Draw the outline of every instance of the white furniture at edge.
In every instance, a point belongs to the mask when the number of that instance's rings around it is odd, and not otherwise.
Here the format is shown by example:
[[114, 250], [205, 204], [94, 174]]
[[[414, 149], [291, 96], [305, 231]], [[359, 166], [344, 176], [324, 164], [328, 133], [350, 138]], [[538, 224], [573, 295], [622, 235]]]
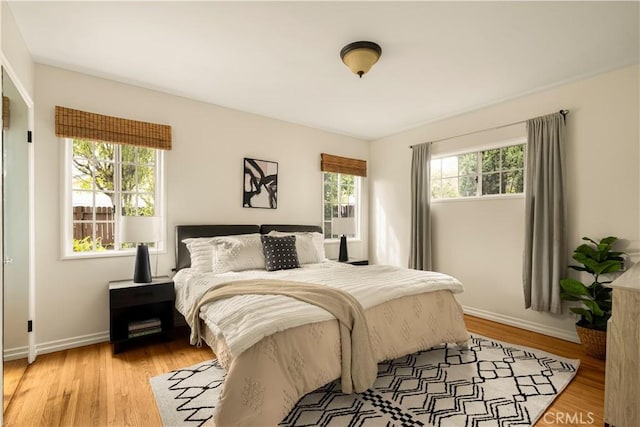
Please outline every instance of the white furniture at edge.
[[605, 376], [605, 425], [620, 427], [640, 427], [640, 262], [636, 264], [617, 279], [610, 285], [613, 289], [613, 299], [612, 316], [608, 323], [607, 344], [607, 352]]

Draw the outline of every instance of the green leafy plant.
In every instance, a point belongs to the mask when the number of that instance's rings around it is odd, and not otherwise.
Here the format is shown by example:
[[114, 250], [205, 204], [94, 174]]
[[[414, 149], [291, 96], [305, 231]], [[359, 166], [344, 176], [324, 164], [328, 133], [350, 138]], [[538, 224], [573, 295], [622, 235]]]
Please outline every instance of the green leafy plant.
[[[93, 241], [91, 236], [87, 236], [82, 239], [73, 239], [73, 252], [86, 252], [94, 250], [93, 245]], [[102, 246], [101, 237], [96, 238], [96, 244], [95, 251], [103, 251], [107, 249]]]
[[579, 266], [570, 266], [571, 269], [593, 275], [593, 281], [589, 286], [576, 279], [570, 278], [561, 279], [560, 284], [562, 289], [560, 296], [563, 301], [579, 301], [582, 306], [569, 308], [572, 312], [581, 316], [577, 325], [587, 328], [605, 331], [607, 327], [607, 322], [611, 315], [611, 288], [602, 286], [612, 281], [601, 281], [601, 275], [617, 272], [622, 269], [624, 260], [622, 256], [625, 253], [613, 251], [612, 246], [619, 238], [611, 236], [602, 239], [598, 242], [583, 236], [583, 240], [589, 242], [579, 245], [574, 251], [572, 258], [582, 265]]

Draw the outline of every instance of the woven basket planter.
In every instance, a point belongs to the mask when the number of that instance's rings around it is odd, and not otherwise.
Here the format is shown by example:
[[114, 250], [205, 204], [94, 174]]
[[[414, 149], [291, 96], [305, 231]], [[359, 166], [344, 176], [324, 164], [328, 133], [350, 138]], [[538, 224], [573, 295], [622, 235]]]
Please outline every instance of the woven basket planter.
[[581, 342], [584, 346], [587, 354], [596, 358], [604, 360], [606, 357], [606, 331], [595, 330], [586, 328], [576, 325], [576, 330]]

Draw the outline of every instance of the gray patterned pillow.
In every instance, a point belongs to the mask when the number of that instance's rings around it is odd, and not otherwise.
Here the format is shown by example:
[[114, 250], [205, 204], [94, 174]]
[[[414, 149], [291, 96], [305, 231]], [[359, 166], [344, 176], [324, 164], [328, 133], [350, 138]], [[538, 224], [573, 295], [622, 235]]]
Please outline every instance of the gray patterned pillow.
[[266, 271], [272, 271], [297, 268], [300, 267], [296, 249], [296, 236], [287, 236], [279, 237], [266, 235], [262, 235], [261, 238], [265, 260]]

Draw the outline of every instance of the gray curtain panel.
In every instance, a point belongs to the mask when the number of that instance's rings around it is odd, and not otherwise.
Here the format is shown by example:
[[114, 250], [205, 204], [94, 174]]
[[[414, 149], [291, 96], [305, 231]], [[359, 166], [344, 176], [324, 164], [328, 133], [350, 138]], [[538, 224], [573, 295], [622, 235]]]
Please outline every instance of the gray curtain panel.
[[431, 226], [430, 203], [430, 162], [431, 158], [430, 147], [430, 142], [412, 146], [411, 185], [411, 242], [409, 260], [409, 268], [421, 270], [431, 270], [432, 266], [431, 253]]
[[528, 140], [527, 151], [525, 185], [525, 241], [523, 271], [523, 281], [525, 301], [525, 307], [544, 312], [561, 313], [561, 305], [559, 280], [567, 275], [566, 254], [566, 212], [564, 160], [565, 123], [563, 114], [556, 113], [549, 115], [535, 118], [527, 121], [527, 136]]

